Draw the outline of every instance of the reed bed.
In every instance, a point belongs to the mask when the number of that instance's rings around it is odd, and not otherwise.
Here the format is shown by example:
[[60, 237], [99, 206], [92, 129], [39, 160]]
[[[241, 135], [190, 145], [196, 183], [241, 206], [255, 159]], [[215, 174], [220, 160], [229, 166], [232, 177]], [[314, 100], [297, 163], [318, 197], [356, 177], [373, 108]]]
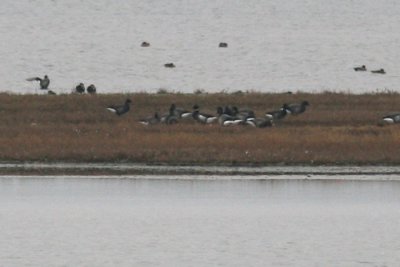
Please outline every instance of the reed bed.
[[[148, 94], [144, 93], [101, 95], [20, 95], [0, 94], [0, 161], [51, 161], [86, 162], [131, 162], [153, 164], [180, 164], [245, 165], [290, 164], [320, 165], [325, 164], [400, 164], [400, 129], [398, 125], [381, 127], [377, 125], [382, 116], [399, 111], [400, 95], [395, 93], [379, 93], [358, 95], [330, 92], [315, 94], [302, 93], [290, 94], [268, 94], [254, 93], [232, 94]], [[201, 111], [215, 113], [218, 106], [229, 105], [252, 108], [260, 118], [267, 111], [279, 109], [283, 103], [299, 102], [307, 99], [310, 105], [305, 113], [297, 116], [289, 116], [274, 127], [261, 129], [241, 126], [223, 127], [217, 125], [204, 125], [196, 123], [192, 120], [173, 125], [163, 125], [145, 126], [138, 123], [139, 119], [150, 116], [156, 111], [166, 113], [171, 103], [190, 110], [194, 104], [199, 104]], [[133, 101], [130, 112], [119, 117], [107, 111], [106, 107], [111, 104], [122, 104], [128, 96]]]

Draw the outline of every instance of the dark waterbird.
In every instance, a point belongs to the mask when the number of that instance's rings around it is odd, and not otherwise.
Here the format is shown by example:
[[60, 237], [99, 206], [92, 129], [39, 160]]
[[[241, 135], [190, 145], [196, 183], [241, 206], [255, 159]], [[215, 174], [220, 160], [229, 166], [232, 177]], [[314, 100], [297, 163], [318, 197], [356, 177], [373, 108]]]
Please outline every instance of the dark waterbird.
[[174, 115], [179, 118], [188, 118], [192, 117], [192, 111], [189, 111], [185, 109], [177, 107], [176, 106], [175, 104], [171, 104], [170, 108], [169, 113]]
[[141, 47], [149, 47], [150, 45], [150, 43], [144, 41], [144, 42], [141, 43]]
[[163, 65], [165, 66], [163, 67], [170, 68], [175, 68], [176, 67], [174, 63], [167, 63]]
[[194, 110], [192, 115], [195, 120], [199, 122], [204, 124], [208, 124], [212, 123], [218, 119], [218, 117], [213, 115], [201, 113], [200, 112], [197, 108], [196, 110]]
[[88, 86], [87, 89], [87, 93], [91, 94], [95, 94], [96, 92], [96, 88], [94, 84], [92, 84]]
[[40, 89], [44, 90], [48, 89], [50, 82], [50, 80], [46, 74], [44, 77], [45, 78], [35, 77], [34, 77], [26, 79], [28, 81], [39, 81], [40, 87]]
[[372, 70], [371, 73], [378, 74], [386, 74], [385, 70], [382, 68], [378, 70]]
[[139, 120], [140, 123], [147, 126], [150, 125], [154, 125], [160, 123], [161, 118], [160, 117], [158, 113], [159, 112], [155, 112], [153, 116], [143, 119]]
[[130, 109], [130, 105], [131, 101], [130, 99], [126, 99], [125, 103], [123, 105], [119, 106], [112, 105], [112, 106], [107, 107], [107, 111], [108, 110], [114, 113], [119, 116], [124, 114], [128, 112]]
[[365, 65], [361, 65], [363, 66], [356, 67], [352, 68], [356, 71], [366, 71], [367, 70]]
[[400, 113], [393, 113], [395, 114], [391, 114], [383, 117], [382, 119], [383, 123], [389, 124], [400, 123]]
[[306, 111], [306, 107], [309, 106], [309, 102], [307, 101], [302, 101], [301, 103], [285, 104], [284, 104], [283, 108], [286, 109], [286, 112], [293, 115], [297, 115], [302, 113]]
[[287, 110], [285, 104], [281, 109], [268, 112], [266, 112], [265, 116], [275, 121], [276, 120], [280, 120], [284, 118], [287, 114]]
[[75, 88], [75, 92], [81, 94], [83, 94], [85, 91], [85, 87], [83, 83], [79, 83]]
[[229, 45], [225, 42], [220, 42], [219, 45], [220, 48], [227, 48], [228, 46]]

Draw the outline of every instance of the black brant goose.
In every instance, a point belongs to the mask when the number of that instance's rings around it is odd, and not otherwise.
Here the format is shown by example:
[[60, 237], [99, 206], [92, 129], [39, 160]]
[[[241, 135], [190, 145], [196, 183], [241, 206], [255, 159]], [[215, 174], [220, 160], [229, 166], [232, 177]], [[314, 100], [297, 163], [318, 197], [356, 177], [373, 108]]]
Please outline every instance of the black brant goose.
[[208, 114], [200, 113], [198, 109], [192, 112], [194, 113], [192, 115], [195, 120], [201, 123], [206, 124], [210, 124], [217, 120], [219, 118], [216, 116]]
[[160, 117], [158, 113], [159, 112], [154, 112], [156, 113], [152, 116], [148, 118], [140, 120], [139, 122], [144, 125], [148, 126], [149, 125], [154, 125], [159, 123], [160, 121]]
[[119, 106], [111, 106], [107, 107], [107, 111], [108, 110], [115, 113], [119, 116], [124, 114], [128, 112], [130, 110], [130, 106], [131, 100], [127, 98], [124, 104], [125, 105]]
[[359, 67], [354, 67], [354, 71], [366, 71], [367, 70], [365, 65], [363, 65]]
[[46, 90], [46, 88], [47, 90], [50, 83], [50, 80], [46, 74], [43, 79], [39, 77], [34, 77], [26, 79], [28, 81], [39, 81], [40, 83], [40, 89]]
[[400, 123], [400, 113], [396, 113], [394, 114], [393, 114], [385, 116], [382, 118], [383, 122], [387, 123], [388, 124]]
[[175, 104], [171, 104], [169, 112], [174, 115], [178, 117], [179, 118], [188, 118], [192, 117], [192, 114], [193, 112], [180, 108], [176, 107], [176, 105]]
[[167, 63], [163, 65], [165, 66], [163, 67], [170, 68], [175, 68], [175, 67], [174, 63]]
[[150, 45], [150, 43], [146, 42], [142, 42], [141, 45], [141, 47], [149, 47]]
[[283, 106], [281, 109], [272, 111], [266, 113], [265, 116], [275, 121], [276, 120], [280, 120], [284, 118], [287, 114], [287, 109], [285, 107], [287, 106]]
[[78, 93], [82, 94], [83, 93], [85, 92], [85, 87], [83, 83], [79, 83], [75, 88], [75, 92]]
[[309, 102], [308, 101], [304, 101], [300, 103], [288, 104], [284, 104], [284, 107], [282, 108], [285, 108], [287, 113], [294, 115], [297, 115], [302, 113], [306, 111], [306, 107], [309, 106]]
[[228, 46], [229, 45], [225, 42], [220, 42], [219, 45], [220, 48], [227, 48]]
[[96, 88], [94, 84], [92, 84], [88, 86], [87, 89], [87, 93], [91, 94], [95, 94], [96, 92]]
[[372, 70], [371, 73], [378, 74], [385, 74], [386, 73], [384, 69], [382, 68], [378, 70]]

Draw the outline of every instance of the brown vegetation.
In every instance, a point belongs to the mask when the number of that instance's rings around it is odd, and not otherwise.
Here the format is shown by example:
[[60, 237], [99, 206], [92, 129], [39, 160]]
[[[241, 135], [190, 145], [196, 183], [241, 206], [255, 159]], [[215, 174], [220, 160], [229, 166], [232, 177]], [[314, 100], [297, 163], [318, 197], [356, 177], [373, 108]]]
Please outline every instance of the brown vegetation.
[[[377, 124], [383, 116], [400, 110], [400, 95], [393, 93], [382, 93], [358, 95], [335, 93], [307, 94], [303, 93], [289, 94], [263, 94], [259, 93], [225, 94], [153, 94], [138, 93], [127, 95], [118, 94], [112, 95], [18, 95], [0, 94], [0, 161], [59, 161], [82, 162], [133, 162], [153, 164], [229, 164], [246, 165], [291, 164], [400, 164], [400, 129], [397, 124], [380, 128]], [[265, 112], [280, 108], [283, 103], [299, 102], [306, 99], [311, 104], [305, 113], [297, 116], [289, 116], [272, 128], [261, 129], [241, 126], [229, 127], [222, 127], [218, 125], [201, 125], [191, 121], [174, 125], [145, 126], [138, 123], [139, 119], [152, 115], [156, 111], [167, 112], [171, 102], [180, 107], [190, 109], [194, 104], [198, 104], [201, 110], [214, 113], [217, 106], [228, 104], [252, 108], [258, 116], [264, 116]], [[122, 104], [128, 96], [133, 101], [130, 112], [119, 117], [107, 111], [106, 107], [111, 104]]]

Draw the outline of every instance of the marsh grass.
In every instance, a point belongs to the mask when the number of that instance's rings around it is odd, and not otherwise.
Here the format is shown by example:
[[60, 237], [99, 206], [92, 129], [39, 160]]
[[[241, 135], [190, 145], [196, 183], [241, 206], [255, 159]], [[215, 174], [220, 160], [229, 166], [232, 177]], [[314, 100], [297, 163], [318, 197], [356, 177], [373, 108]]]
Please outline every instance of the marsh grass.
[[[153, 164], [238, 164], [255, 165], [278, 164], [400, 164], [400, 129], [398, 125], [379, 127], [377, 124], [384, 115], [400, 110], [400, 95], [395, 93], [382, 93], [358, 95], [334, 93], [308, 94], [304, 93], [288, 94], [266, 94], [254, 93], [232, 94], [152, 94], [139, 93], [127, 95], [120, 94], [110, 95], [59, 95], [55, 96], [39, 95], [18, 95], [0, 94], [0, 161], [60, 161], [83, 162], [133, 162]], [[150, 116], [156, 111], [166, 113], [171, 103], [190, 110], [194, 104], [198, 104], [203, 112], [215, 113], [217, 105], [233, 105], [252, 108], [258, 116], [263, 116], [266, 111], [278, 109], [285, 103], [298, 102], [306, 99], [311, 104], [305, 113], [297, 116], [289, 116], [272, 128], [258, 129], [247, 127], [222, 127], [218, 125], [200, 125], [191, 120], [174, 125], [158, 125], [147, 127], [138, 123], [138, 119]], [[119, 117], [104, 109], [110, 104], [122, 104], [126, 98], [132, 98], [131, 112]]]

